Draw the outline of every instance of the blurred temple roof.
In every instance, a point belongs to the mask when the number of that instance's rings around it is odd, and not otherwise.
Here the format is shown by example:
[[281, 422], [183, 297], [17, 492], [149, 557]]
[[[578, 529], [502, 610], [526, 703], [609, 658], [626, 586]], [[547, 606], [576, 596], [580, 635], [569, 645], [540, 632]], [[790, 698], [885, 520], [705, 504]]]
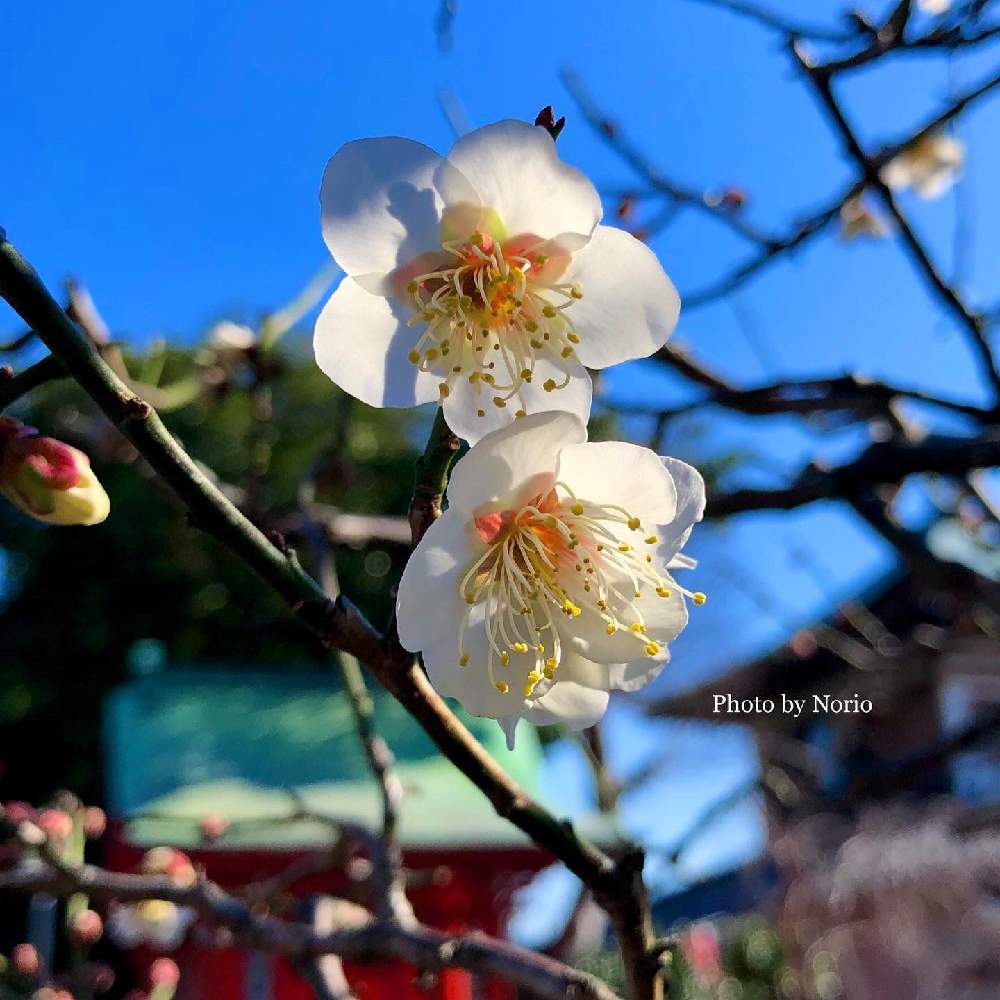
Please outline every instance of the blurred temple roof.
[[[352, 710], [337, 678], [316, 673], [256, 673], [234, 670], [170, 670], [136, 679], [116, 689], [106, 702], [104, 727], [109, 808], [114, 819], [128, 819], [127, 838], [140, 845], [163, 843], [192, 847], [201, 843], [198, 825], [203, 816], [220, 813], [231, 822], [221, 847], [291, 847], [329, 843], [331, 819], [378, 829], [381, 819], [381, 800], [356, 733]], [[405, 791], [398, 836], [409, 847], [525, 846], [528, 838], [496, 814], [484, 796], [440, 754], [428, 736], [393, 698], [373, 691], [376, 727], [396, 755], [396, 770]], [[503, 734], [495, 721], [460, 715], [463, 721], [516, 781], [537, 797], [542, 750], [534, 728], [521, 725], [514, 752], [507, 751]], [[582, 833], [607, 843], [618, 837], [607, 819], [573, 816]]]

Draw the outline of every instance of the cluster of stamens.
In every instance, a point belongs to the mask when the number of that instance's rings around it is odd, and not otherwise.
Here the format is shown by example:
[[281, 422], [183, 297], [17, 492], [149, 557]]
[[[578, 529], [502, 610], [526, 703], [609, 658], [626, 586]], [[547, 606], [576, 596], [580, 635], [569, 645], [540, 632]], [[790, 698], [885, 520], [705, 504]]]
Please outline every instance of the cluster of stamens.
[[[516, 511], [476, 520], [488, 522], [491, 545], [462, 578], [460, 589], [467, 606], [459, 633], [459, 665], [467, 668], [471, 659], [465, 648], [465, 637], [473, 607], [484, 605], [488, 677], [500, 693], [507, 694], [511, 685], [501, 674], [519, 656], [533, 659], [522, 693], [529, 698], [543, 679], [554, 680], [563, 655], [556, 616], [575, 619], [587, 612], [599, 616], [608, 635], [619, 634], [637, 646], [634, 657], [623, 642], [623, 663], [642, 655], [657, 657], [662, 645], [651, 637], [638, 603], [646, 588], [665, 600], [675, 588], [699, 605], [706, 601], [704, 593], [691, 593], [668, 578], [650, 548], [658, 545], [659, 537], [644, 530], [640, 520], [621, 507], [578, 498], [567, 485], [559, 481], [552, 490]], [[642, 539], [637, 545], [623, 541], [622, 525]]]
[[477, 231], [467, 240], [442, 243], [445, 258], [437, 268], [415, 276], [406, 284], [406, 293], [415, 311], [408, 324], [428, 324], [408, 357], [420, 370], [441, 376], [440, 400], [448, 397], [458, 379], [467, 379], [479, 404], [478, 416], [486, 416], [486, 406], [507, 407], [512, 400], [518, 405], [515, 416], [525, 415], [524, 385], [533, 381], [537, 358], [550, 357], [562, 371], [560, 379], [547, 378], [542, 388], [549, 392], [566, 387], [570, 380], [569, 362], [580, 339], [565, 310], [583, 295], [577, 284], [539, 281], [550, 258], [537, 248], [511, 249], [489, 235]]

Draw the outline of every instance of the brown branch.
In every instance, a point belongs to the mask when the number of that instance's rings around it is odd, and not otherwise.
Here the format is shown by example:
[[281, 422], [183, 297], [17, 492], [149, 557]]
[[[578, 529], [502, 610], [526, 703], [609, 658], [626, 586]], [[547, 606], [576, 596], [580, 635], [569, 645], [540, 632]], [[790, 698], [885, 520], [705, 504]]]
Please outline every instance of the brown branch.
[[[577, 834], [571, 824], [558, 820], [524, 792], [489, 755], [434, 690], [411, 654], [401, 649], [394, 634], [384, 639], [343, 595], [331, 602], [287, 547], [275, 545], [229, 501], [179, 445], [150, 406], [128, 388], [66, 317], [31, 267], [5, 238], [0, 228], [0, 293], [63, 361], [74, 378], [116, 426], [120, 427], [147, 461], [187, 505], [196, 524], [211, 532], [289, 603], [302, 622], [329, 648], [343, 650], [358, 658], [426, 730], [443, 754], [483, 792], [497, 812], [558, 858], [591, 888], [598, 902], [607, 909], [618, 934], [634, 1000], [658, 1000], [663, 989], [649, 950], [653, 937], [648, 900], [641, 876], [644, 856], [638, 848], [628, 851], [616, 862]], [[410, 520], [416, 529], [430, 524], [443, 492], [445, 471], [454, 457], [453, 438], [439, 414], [417, 482], [427, 488]]]
[[282, 954], [299, 961], [311, 961], [328, 954], [362, 963], [402, 960], [427, 970], [455, 967], [500, 978], [542, 997], [560, 1000], [573, 996], [582, 1000], [617, 1000], [615, 994], [596, 978], [548, 958], [477, 932], [453, 935], [425, 926], [404, 927], [394, 921], [378, 921], [357, 905], [337, 900], [336, 912], [327, 915], [333, 929], [321, 931], [302, 923], [284, 921], [258, 912], [211, 882], [202, 880], [190, 886], [179, 886], [166, 877], [117, 873], [87, 865], [54, 864], [47, 854], [43, 863], [24, 864], [0, 874], [0, 891], [67, 897], [80, 892], [97, 899], [127, 902], [161, 899], [194, 909], [207, 920], [230, 929], [238, 942], [245, 947]]
[[865, 23], [856, 19], [851, 27], [843, 29], [832, 28], [816, 24], [793, 21], [760, 5], [741, 0], [691, 0], [699, 3], [735, 13], [754, 21], [763, 26], [789, 36], [805, 37], [821, 41], [846, 43], [854, 40], [866, 30]]
[[829, 470], [810, 464], [792, 485], [779, 489], [743, 489], [710, 497], [705, 517], [717, 518], [743, 512], [767, 509], [792, 509], [820, 500], [849, 499], [862, 489], [881, 483], [897, 483], [912, 474], [933, 472], [962, 476], [972, 469], [1000, 466], [1000, 441], [995, 437], [980, 439], [930, 437], [919, 443], [894, 440], [874, 443], [850, 463]]
[[0, 366], [0, 412], [33, 390], [49, 382], [65, 378], [67, 373], [61, 361], [56, 357], [49, 355], [15, 375], [9, 366]]
[[673, 201], [696, 209], [717, 220], [750, 241], [770, 245], [774, 240], [745, 221], [741, 214], [713, 201], [707, 194], [687, 187], [669, 178], [634, 145], [626, 139], [618, 127], [595, 103], [574, 71], [565, 68], [559, 75], [581, 113], [592, 128], [653, 190]]
[[[845, 148], [860, 170], [869, 186], [877, 193], [892, 216], [904, 244], [927, 283], [965, 331], [980, 369], [992, 388], [997, 406], [1000, 406], [1000, 373], [987, 338], [987, 322], [983, 314], [973, 312], [940, 273], [920, 239], [916, 235], [898, 204], [892, 191], [881, 178], [879, 162], [868, 155], [848, 122], [833, 92], [829, 75], [813, 65], [799, 45], [790, 46], [796, 63], [825, 108], [838, 131]], [[1000, 83], [1000, 73], [976, 89], [982, 95]], [[965, 107], [972, 98], [952, 104]]]
[[[723, 383], [706, 397], [684, 405], [667, 409], [644, 407], [616, 407], [617, 412], [653, 413], [670, 418], [683, 415], [707, 406], [715, 405], [748, 415], [757, 416], [793, 413], [807, 416], [822, 413], [851, 412], [859, 420], [886, 413], [897, 399], [907, 399], [946, 409], [986, 423], [995, 422], [995, 415], [992, 411], [911, 388], [905, 388], [853, 374], [833, 377], [799, 380], [785, 380], [742, 389], [733, 388], [727, 383]], [[686, 358], [679, 363], [676, 355], [665, 348], [655, 357], [703, 385], [707, 371]]]

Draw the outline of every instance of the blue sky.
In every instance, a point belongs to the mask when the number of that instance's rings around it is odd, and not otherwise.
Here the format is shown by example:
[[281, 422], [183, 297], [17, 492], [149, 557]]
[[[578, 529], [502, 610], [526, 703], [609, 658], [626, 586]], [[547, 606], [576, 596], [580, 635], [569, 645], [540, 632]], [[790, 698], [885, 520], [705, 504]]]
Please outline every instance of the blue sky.
[[[0, 7], [0, 223], [52, 285], [71, 272], [86, 280], [116, 334], [141, 343], [159, 335], [188, 341], [221, 315], [249, 317], [290, 297], [326, 258], [318, 224], [317, 191], [324, 163], [340, 144], [358, 136], [400, 133], [445, 150], [452, 137], [435, 95], [453, 93], [474, 125], [509, 116], [528, 118], [548, 102], [570, 117], [559, 151], [604, 186], [631, 186], [635, 180], [575, 112], [558, 73], [574, 67], [594, 97], [670, 176], [696, 188], [740, 184], [749, 194], [748, 217], [777, 231], [829, 198], [850, 176], [822, 114], [767, 30], [687, 0], [537, 4], [460, 4], [451, 53], [438, 52], [435, 39], [436, 3], [390, 0], [353, 4], [316, 0], [240, 4], [179, 0], [167, 6], [52, 1]], [[737, 382], [855, 370], [976, 402], [985, 396], [963, 339], [939, 310], [893, 240], [845, 245], [829, 234], [765, 273], [736, 297], [757, 331], [755, 348], [727, 302], [683, 313], [676, 338]], [[712, 599], [695, 617], [656, 693], [717, 673], [728, 663], [764, 648], [888, 568], [891, 559], [882, 542], [841, 510], [821, 505], [800, 512], [756, 515], [700, 532], [691, 549], [703, 562], [694, 578]], [[705, 804], [740, 781], [750, 765], [746, 739], [734, 730], [712, 733], [642, 719], [631, 707], [611, 712], [612, 760], [624, 772], [662, 746], [670, 759], [661, 779], [626, 806], [625, 822], [657, 843], [668, 844]], [[960, 130], [972, 153], [961, 193], [930, 204], [903, 199], [950, 274], [956, 204], [968, 206], [971, 242], [961, 284], [990, 302], [1000, 299], [999, 200], [991, 196], [1000, 150], [999, 102], [965, 117]], [[777, 485], [811, 456], [842, 461], [865, 443], [856, 430], [819, 437], [791, 417], [748, 422], [718, 412], [677, 423], [667, 441], [673, 451], [693, 461], [735, 447], [760, 456], [740, 473], [740, 482]], [[911, 58], [853, 76], [842, 89], [852, 121], [870, 142], [893, 141], [934, 111], [950, 91], [989, 73], [996, 51], [953, 62]], [[682, 292], [701, 288], [747, 252], [726, 230], [686, 213], [652, 244]], [[757, 843], [754, 824], [745, 812], [725, 822], [696, 849], [687, 872], [655, 871], [665, 886], [722, 866]], [[693, 396], [691, 387], [656, 366], [638, 364], [614, 372], [605, 387], [616, 400], [679, 403]], [[567, 807], [585, 794], [575, 753], [564, 748], [551, 763]], [[809, 15], [820, 21], [840, 5], [814, 0]], [[789, 551], [804, 550], [815, 568], [806, 572]], [[774, 0], [773, 7], [795, 13], [802, 3]], [[862, 0], [860, 5], [878, 14], [883, 4]], [[0, 310], [0, 327], [17, 326]]]

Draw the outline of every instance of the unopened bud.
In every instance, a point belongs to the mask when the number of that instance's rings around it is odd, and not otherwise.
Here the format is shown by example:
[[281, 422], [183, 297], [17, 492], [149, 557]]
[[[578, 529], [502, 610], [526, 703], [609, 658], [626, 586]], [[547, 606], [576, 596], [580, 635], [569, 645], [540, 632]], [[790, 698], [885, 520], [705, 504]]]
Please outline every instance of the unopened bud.
[[101, 938], [103, 931], [103, 922], [99, 914], [92, 910], [86, 909], [76, 914], [73, 918], [70, 925], [70, 934], [75, 942], [84, 946], [92, 946]]
[[65, 811], [50, 808], [42, 810], [37, 819], [37, 825], [51, 841], [64, 842], [71, 836], [73, 829], [73, 820]]
[[18, 975], [31, 979], [35, 978], [41, 970], [41, 960], [37, 949], [29, 943], [20, 943], [11, 952], [11, 963], [14, 970]]
[[166, 957], [160, 957], [153, 962], [149, 971], [150, 982], [153, 987], [172, 987], [178, 984], [180, 977], [180, 970], [176, 962]]
[[85, 809], [83, 815], [83, 826], [86, 836], [91, 839], [98, 839], [104, 834], [107, 824], [107, 818], [105, 813], [100, 807], [92, 806]]
[[219, 814], [212, 814], [203, 817], [199, 824], [199, 828], [202, 838], [207, 841], [212, 841], [217, 840], [224, 836], [229, 827], [229, 822], [227, 818]]
[[0, 430], [0, 490], [21, 511], [45, 523], [61, 525], [92, 525], [104, 521], [110, 510], [109, 498], [91, 468], [89, 458], [81, 451], [55, 439], [37, 435], [34, 430], [4, 417]]

